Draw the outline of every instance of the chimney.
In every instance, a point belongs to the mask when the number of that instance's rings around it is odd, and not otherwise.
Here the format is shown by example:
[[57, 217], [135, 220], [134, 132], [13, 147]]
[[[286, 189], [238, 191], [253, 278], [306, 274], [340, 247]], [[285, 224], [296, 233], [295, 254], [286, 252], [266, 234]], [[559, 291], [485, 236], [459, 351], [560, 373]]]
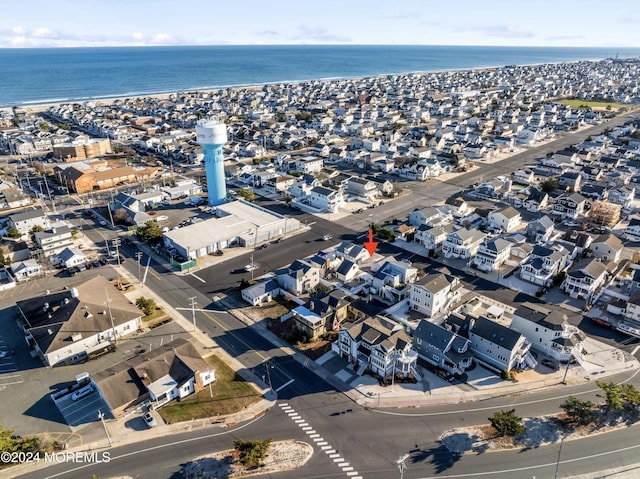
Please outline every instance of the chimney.
[[49, 305], [50, 306], [48, 302], [45, 302], [43, 306], [43, 311], [47, 312], [46, 311], [49, 309]]
[[77, 298], [79, 296], [77, 288], [73, 287], [71, 290], [71, 297], [73, 298]]

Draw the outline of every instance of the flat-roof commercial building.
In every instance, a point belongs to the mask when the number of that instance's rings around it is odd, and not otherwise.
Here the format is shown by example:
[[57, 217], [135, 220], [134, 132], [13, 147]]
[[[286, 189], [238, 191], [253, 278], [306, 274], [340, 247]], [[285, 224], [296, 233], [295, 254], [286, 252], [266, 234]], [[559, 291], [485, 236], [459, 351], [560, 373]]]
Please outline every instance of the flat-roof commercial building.
[[241, 200], [217, 206], [216, 217], [164, 233], [163, 238], [164, 243], [167, 248], [175, 248], [182, 257], [195, 259], [224, 249], [232, 245], [249, 246], [272, 240], [299, 229], [300, 224], [297, 219], [289, 218]]

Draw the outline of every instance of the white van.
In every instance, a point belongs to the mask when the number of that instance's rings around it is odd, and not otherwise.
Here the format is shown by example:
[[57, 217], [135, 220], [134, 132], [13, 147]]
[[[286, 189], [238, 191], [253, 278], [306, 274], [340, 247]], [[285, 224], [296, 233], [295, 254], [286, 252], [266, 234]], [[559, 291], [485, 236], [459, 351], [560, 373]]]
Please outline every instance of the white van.
[[93, 392], [93, 388], [92, 384], [87, 384], [73, 393], [71, 397], [72, 400], [76, 401], [85, 397], [89, 395]]

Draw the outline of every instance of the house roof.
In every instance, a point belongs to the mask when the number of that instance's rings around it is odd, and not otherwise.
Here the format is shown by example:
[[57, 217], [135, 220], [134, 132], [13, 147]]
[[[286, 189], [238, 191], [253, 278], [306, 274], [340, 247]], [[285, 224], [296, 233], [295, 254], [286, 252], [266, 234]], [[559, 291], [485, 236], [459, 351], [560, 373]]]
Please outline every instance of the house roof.
[[563, 325], [567, 320], [567, 315], [555, 309], [550, 309], [534, 303], [525, 302], [515, 310], [514, 315], [538, 324], [548, 329], [563, 331]]
[[575, 263], [573, 266], [567, 273], [567, 275], [577, 279], [588, 277], [594, 279], [598, 278], [606, 272], [607, 268], [605, 264], [597, 259], [588, 259], [588, 258]]
[[423, 277], [415, 284], [420, 285], [433, 294], [436, 294], [441, 291], [451, 286], [451, 282], [449, 278], [444, 274], [440, 273], [435, 273]]
[[192, 343], [180, 338], [128, 360], [117, 364], [92, 376], [93, 380], [100, 390], [105, 400], [112, 410], [129, 404], [143, 397], [147, 392], [147, 388], [159, 379], [169, 376], [179, 386], [197, 374], [214, 369], [201, 357]]
[[514, 208], [510, 206], [509, 206], [499, 210], [495, 211], [494, 214], [501, 214], [508, 219], [511, 219], [520, 216], [520, 212]]
[[521, 339], [522, 335], [516, 331], [481, 316], [475, 320], [470, 332], [502, 347], [512, 351]]
[[13, 214], [9, 216], [10, 221], [15, 224], [19, 222], [28, 220], [38, 218], [44, 217], [45, 215], [42, 209], [37, 208], [35, 209], [30, 209], [17, 213]]
[[[27, 328], [42, 351], [48, 353], [65, 347], [78, 334], [85, 338], [103, 332], [110, 331], [114, 325], [117, 326], [142, 316], [142, 312], [121, 293], [103, 276], [99, 275], [69, 290], [33, 297], [16, 303], [27, 322]], [[107, 293], [110, 298], [107, 305]]]
[[615, 250], [622, 250], [624, 246], [619, 238], [613, 234], [609, 233], [607, 234], [602, 234], [596, 237], [593, 241], [592, 246], [599, 243], [605, 243], [611, 248]]

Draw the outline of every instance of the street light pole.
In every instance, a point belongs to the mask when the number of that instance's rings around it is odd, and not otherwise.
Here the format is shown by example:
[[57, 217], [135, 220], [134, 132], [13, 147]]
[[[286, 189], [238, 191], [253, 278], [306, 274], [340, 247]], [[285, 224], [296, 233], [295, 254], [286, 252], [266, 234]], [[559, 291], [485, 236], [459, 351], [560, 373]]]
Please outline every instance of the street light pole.
[[400, 472], [400, 479], [403, 479], [404, 471], [406, 470], [406, 466], [405, 461], [409, 456], [409, 454], [406, 454], [402, 456], [396, 461]]
[[112, 442], [105, 423], [104, 420], [104, 413], [100, 412], [102, 411], [100, 409], [98, 412], [98, 417], [101, 421], [104, 428], [105, 433], [110, 447], [112, 446]]

